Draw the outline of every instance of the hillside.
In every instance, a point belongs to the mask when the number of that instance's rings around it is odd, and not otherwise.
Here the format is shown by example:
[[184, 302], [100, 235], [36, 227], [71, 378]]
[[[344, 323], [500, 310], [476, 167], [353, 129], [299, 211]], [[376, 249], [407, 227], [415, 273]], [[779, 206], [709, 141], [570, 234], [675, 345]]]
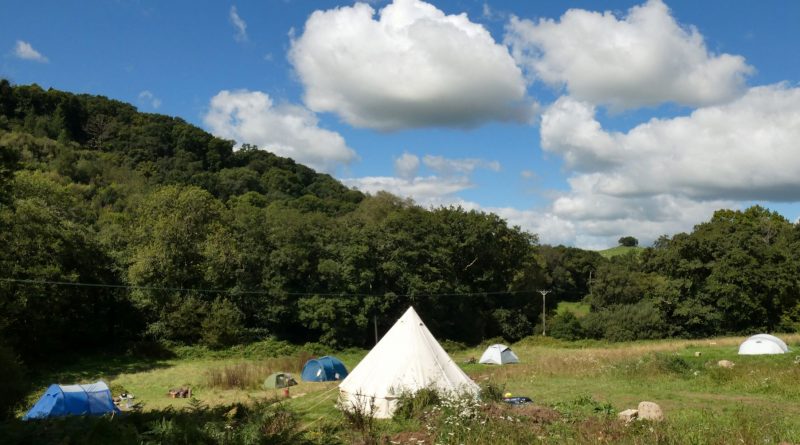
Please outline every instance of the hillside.
[[371, 197], [346, 187], [332, 177], [250, 145], [234, 150], [234, 142], [219, 139], [179, 118], [138, 112], [134, 106], [104, 97], [19, 86], [0, 79], [0, 221], [3, 225], [0, 258], [1, 336], [29, 362], [76, 350], [139, 347], [141, 343], [202, 344], [215, 348], [271, 337], [298, 342], [317, 342], [340, 347], [369, 343], [376, 322], [381, 329], [412, 303], [433, 320], [432, 329], [447, 338], [471, 343], [499, 334], [515, 339], [528, 334], [541, 309], [523, 296], [503, 295], [513, 282], [536, 282], [542, 274], [535, 258], [536, 239], [494, 215], [457, 208], [425, 209], [383, 192]]
[[627, 254], [633, 252], [638, 254], [645, 248], [638, 246], [620, 246], [622, 245], [603, 250], [598, 251], [599, 254], [608, 259], [618, 256]]

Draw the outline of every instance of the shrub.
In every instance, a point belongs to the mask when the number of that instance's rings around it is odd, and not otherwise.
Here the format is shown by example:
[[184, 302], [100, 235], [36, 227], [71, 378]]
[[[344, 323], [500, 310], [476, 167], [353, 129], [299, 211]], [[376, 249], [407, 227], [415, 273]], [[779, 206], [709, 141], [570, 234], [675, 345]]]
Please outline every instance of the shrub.
[[201, 338], [202, 330], [202, 323], [208, 307], [207, 303], [199, 299], [196, 296], [191, 295], [165, 307], [163, 310], [159, 321], [151, 324], [148, 328], [148, 333], [158, 340], [176, 341], [181, 343], [192, 344], [196, 342]]
[[625, 305], [614, 305], [596, 312], [591, 312], [581, 320], [581, 325], [587, 336], [594, 338], [603, 338], [613, 341], [626, 341], [661, 338], [666, 335], [667, 327], [662, 312], [651, 302], [646, 300], [635, 304]]
[[445, 339], [440, 342], [440, 344], [446, 352], [450, 353], [462, 351], [467, 349], [467, 347], [464, 343], [456, 341]]
[[551, 336], [560, 339], [572, 341], [586, 337], [580, 321], [571, 311], [563, 311], [551, 319], [549, 331]]
[[211, 348], [217, 349], [233, 345], [239, 342], [244, 331], [243, 321], [245, 316], [230, 300], [217, 298], [211, 305], [210, 311], [202, 323], [202, 340], [204, 344]]
[[400, 394], [397, 399], [397, 406], [394, 414], [394, 418], [405, 419], [421, 418], [427, 410], [441, 403], [442, 397], [436, 389], [432, 388], [424, 388], [412, 393], [406, 392]]
[[505, 390], [505, 385], [499, 385], [492, 382], [487, 382], [481, 386], [480, 397], [482, 401], [487, 402], [498, 402], [502, 400], [504, 396]]
[[0, 344], [0, 419], [12, 415], [14, 410], [22, 400], [26, 391], [23, 366], [12, 349]]
[[[377, 445], [378, 441], [375, 426], [375, 419], [372, 414], [375, 409], [374, 398], [364, 400], [359, 398], [355, 403], [351, 403], [340, 400], [337, 402], [344, 417], [346, 423], [349, 428], [355, 435], [359, 443], [365, 445]], [[356, 443], [355, 439], [350, 442]]]
[[505, 339], [512, 342], [517, 341], [529, 335], [533, 332], [533, 326], [526, 316], [520, 311], [513, 311], [506, 309], [497, 309], [492, 312], [492, 317], [494, 321], [498, 326], [500, 332]]

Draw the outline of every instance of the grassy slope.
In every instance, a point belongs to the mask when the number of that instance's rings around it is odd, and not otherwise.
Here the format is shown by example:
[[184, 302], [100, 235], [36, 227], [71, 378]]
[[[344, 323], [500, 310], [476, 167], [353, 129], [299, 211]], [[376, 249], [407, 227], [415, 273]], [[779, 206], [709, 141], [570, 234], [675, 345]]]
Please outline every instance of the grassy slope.
[[[643, 399], [661, 404], [674, 430], [702, 435], [708, 426], [738, 425], [747, 413], [769, 413], [780, 420], [782, 435], [796, 441], [800, 440], [800, 366], [795, 353], [776, 356], [748, 357], [735, 354], [742, 338], [725, 338], [709, 340], [671, 340], [610, 344], [599, 342], [565, 342], [540, 337], [526, 339], [512, 347], [523, 362], [518, 365], [499, 367], [475, 364], [463, 365], [465, 371], [479, 383], [490, 381], [502, 385], [513, 394], [529, 396], [539, 404], [553, 406], [566, 403], [587, 395], [618, 410], [635, 407]], [[86, 361], [44, 378], [41, 390], [51, 381], [70, 382], [104, 378], [114, 387], [123, 386], [145, 404], [145, 409], [186, 406], [186, 399], [169, 399], [165, 393], [172, 386], [191, 385], [195, 390], [196, 397], [208, 404], [243, 402], [281, 395], [274, 391], [254, 390], [225, 390], [210, 388], [205, 384], [207, 372], [210, 368], [244, 362], [257, 363], [266, 359], [202, 359], [180, 359], [143, 363], [128, 363], [124, 361]], [[337, 396], [336, 383], [301, 383], [291, 389], [292, 398], [287, 404], [299, 413], [306, 427], [341, 418], [334, 406]], [[339, 354], [349, 369], [353, 368], [367, 351]], [[480, 347], [452, 354], [458, 364], [481, 354]], [[782, 336], [794, 351], [800, 350], [800, 334]], [[737, 365], [731, 370], [718, 368], [715, 363], [722, 359], [733, 360]]]
[[590, 307], [587, 303], [579, 302], [567, 302], [563, 301], [559, 303], [556, 312], [560, 314], [564, 312], [572, 312], [576, 317], [580, 318], [586, 315], [590, 312]]
[[639, 252], [645, 248], [637, 246], [634, 247], [619, 246], [599, 251], [598, 252], [600, 255], [606, 258], [611, 258], [617, 256], [626, 254], [630, 252]]

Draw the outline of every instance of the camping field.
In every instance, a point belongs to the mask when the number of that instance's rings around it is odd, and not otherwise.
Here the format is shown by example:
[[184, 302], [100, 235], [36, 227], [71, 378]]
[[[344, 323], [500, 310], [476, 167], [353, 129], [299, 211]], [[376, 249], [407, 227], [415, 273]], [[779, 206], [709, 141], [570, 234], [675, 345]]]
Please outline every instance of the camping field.
[[[489, 401], [480, 406], [424, 409], [406, 419], [372, 422], [343, 416], [334, 406], [337, 396], [336, 383], [301, 383], [290, 390], [290, 399], [283, 398], [282, 390], [263, 390], [258, 383], [271, 372], [281, 369], [299, 375], [299, 367], [310, 354], [297, 352], [278, 357], [237, 352], [184, 354], [182, 358], [144, 361], [127, 358], [85, 360], [40, 376], [41, 386], [31, 393], [28, 401], [33, 402], [48, 383], [106, 379], [115, 394], [123, 389], [133, 393], [143, 412], [120, 417], [109, 422], [126, 422], [125, 416], [148, 416], [165, 420], [176, 413], [218, 409], [224, 422], [236, 405], [255, 406], [266, 400], [282, 399], [274, 404], [290, 417], [291, 441], [312, 443], [618, 443], [763, 444], [800, 442], [800, 351], [800, 335], [783, 335], [793, 352], [771, 356], [737, 356], [737, 346], [743, 338], [723, 338], [700, 340], [668, 340], [624, 343], [568, 342], [533, 336], [512, 346], [522, 363], [503, 367], [466, 363], [482, 353], [482, 347], [450, 351], [452, 357], [479, 385], [535, 400], [535, 407], [513, 408]], [[666, 417], [661, 423], [639, 422], [627, 425], [616, 419], [616, 413], [646, 400], [660, 404]], [[337, 354], [351, 370], [367, 351], [350, 350]], [[173, 387], [192, 387], [195, 400], [169, 398], [166, 392]], [[723, 358], [735, 362], [733, 369], [719, 368], [716, 363]], [[23, 438], [25, 425], [6, 427]]]

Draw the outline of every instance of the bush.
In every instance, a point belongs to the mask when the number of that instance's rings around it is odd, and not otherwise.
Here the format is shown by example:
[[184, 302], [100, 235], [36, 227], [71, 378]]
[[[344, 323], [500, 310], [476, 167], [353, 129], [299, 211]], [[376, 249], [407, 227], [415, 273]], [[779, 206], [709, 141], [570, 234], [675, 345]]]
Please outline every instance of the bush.
[[424, 388], [412, 393], [405, 392], [399, 395], [397, 399], [397, 406], [394, 415], [395, 418], [404, 419], [411, 419], [420, 418], [425, 414], [428, 409], [441, 404], [442, 398], [437, 390], [433, 388]]
[[533, 326], [526, 316], [520, 311], [513, 311], [506, 309], [497, 309], [492, 312], [492, 317], [494, 321], [498, 326], [501, 334], [507, 341], [514, 342], [519, 340], [529, 335], [533, 332]]
[[551, 319], [549, 331], [551, 336], [560, 339], [572, 341], [584, 338], [585, 337], [585, 333], [579, 319], [570, 311], [563, 311]]
[[233, 345], [239, 342], [244, 331], [243, 321], [244, 316], [237, 306], [228, 300], [217, 298], [211, 305], [211, 309], [202, 323], [202, 340], [204, 344], [213, 349], [218, 349]]
[[613, 341], [631, 341], [636, 340], [662, 338], [666, 336], [668, 327], [664, 321], [664, 314], [651, 302], [646, 300], [635, 304], [625, 305], [614, 305], [597, 312], [591, 312], [581, 320], [582, 327], [588, 337], [593, 338], [602, 338]]
[[499, 385], [492, 382], [488, 382], [481, 385], [480, 397], [483, 402], [498, 402], [502, 400], [504, 396], [505, 390], [505, 385]]
[[13, 415], [14, 410], [20, 403], [23, 399], [26, 391], [26, 385], [23, 366], [14, 352], [8, 347], [0, 344], [0, 419]]
[[445, 339], [440, 342], [440, 344], [446, 352], [451, 353], [455, 352], [459, 352], [467, 349], [467, 347], [464, 343], [456, 341]]
[[191, 295], [165, 307], [160, 316], [160, 320], [150, 325], [147, 332], [158, 340], [164, 340], [190, 344], [197, 342], [201, 338], [202, 332], [202, 325], [204, 314], [207, 312], [208, 304], [195, 296]]

